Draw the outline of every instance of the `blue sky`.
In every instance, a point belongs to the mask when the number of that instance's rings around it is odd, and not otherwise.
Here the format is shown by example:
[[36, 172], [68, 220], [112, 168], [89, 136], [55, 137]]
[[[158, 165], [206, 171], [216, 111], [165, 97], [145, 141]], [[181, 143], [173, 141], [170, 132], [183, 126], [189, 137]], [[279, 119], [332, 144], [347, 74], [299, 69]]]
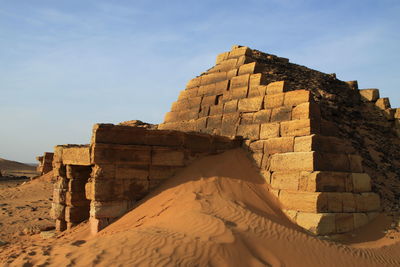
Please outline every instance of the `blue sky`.
[[358, 80], [360, 88], [380, 88], [381, 96], [390, 97], [392, 107], [400, 107], [399, 87], [400, 83], [400, 4], [399, 0], [327, 1], [308, 0], [190, 1], [82, 1], [0, 0], [0, 157], [25, 162], [35, 162], [34, 156], [46, 151], [53, 151], [53, 145], [71, 143], [89, 143], [92, 125], [98, 122], [116, 123], [127, 120], [137, 119], [158, 124], [188, 80], [214, 65], [216, 54], [229, 50], [233, 44], [239, 44], [287, 58], [292, 62], [307, 66], [327, 73], [336, 73], [340, 80]]

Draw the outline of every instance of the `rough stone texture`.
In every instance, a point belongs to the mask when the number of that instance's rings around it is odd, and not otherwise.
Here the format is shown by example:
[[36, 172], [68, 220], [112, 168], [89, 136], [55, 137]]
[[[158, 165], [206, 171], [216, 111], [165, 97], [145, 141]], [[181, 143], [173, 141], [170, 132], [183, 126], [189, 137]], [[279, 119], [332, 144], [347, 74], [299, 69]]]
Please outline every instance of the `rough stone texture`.
[[54, 155], [55, 154], [50, 152], [46, 152], [42, 155], [44, 156], [40, 156], [36, 157], [36, 160], [40, 162], [39, 163], [37, 167], [37, 171], [41, 174], [39, 175], [43, 175], [51, 171], [52, 171], [53, 167], [52, 168], [52, 163]]
[[97, 232], [132, 208], [135, 202], [145, 196], [148, 192], [199, 156], [220, 152], [241, 146], [241, 140], [201, 133], [186, 133], [168, 130], [156, 130], [150, 127], [141, 127], [121, 125], [101, 124], [96, 124], [93, 128], [92, 144], [84, 146], [72, 145], [56, 146], [53, 164], [56, 181], [53, 193], [52, 217], [60, 224], [59, 230], [69, 229], [83, 221], [89, 219], [92, 231]]
[[[399, 109], [391, 109], [388, 98], [379, 98], [379, 91], [375, 89], [358, 90], [358, 81], [345, 82], [338, 80], [335, 75], [322, 73], [290, 62], [286, 59], [241, 46], [234, 46], [232, 50], [218, 55], [215, 66], [189, 82], [165, 117], [165, 122], [152, 128], [99, 124], [94, 127], [90, 148], [65, 148], [66, 156], [76, 154], [73, 158], [64, 157], [64, 148], [56, 147], [53, 163], [55, 176], [60, 180], [58, 199], [65, 209], [63, 193], [71, 188], [81, 189], [83, 182], [65, 183], [64, 179], [77, 180], [79, 175], [70, 175], [66, 165], [82, 164], [90, 153], [91, 174], [86, 184], [86, 195], [92, 200], [93, 212], [90, 221], [94, 230], [98, 231], [112, 221], [128, 207], [125, 201], [136, 201], [189, 162], [198, 156], [222, 151], [240, 145], [238, 141], [228, 139], [240, 136], [244, 139], [242, 145], [260, 169], [260, 173], [272, 187], [271, 191], [279, 198], [286, 208], [285, 212], [292, 220], [313, 233], [322, 235], [346, 232], [365, 224], [380, 210], [380, 202], [390, 209], [399, 209], [398, 203], [400, 182], [400, 118]], [[101, 210], [108, 216], [100, 218]], [[75, 221], [68, 221], [66, 225], [72, 225]], [[86, 152], [73, 152], [79, 149]], [[67, 220], [60, 217], [59, 222]]]

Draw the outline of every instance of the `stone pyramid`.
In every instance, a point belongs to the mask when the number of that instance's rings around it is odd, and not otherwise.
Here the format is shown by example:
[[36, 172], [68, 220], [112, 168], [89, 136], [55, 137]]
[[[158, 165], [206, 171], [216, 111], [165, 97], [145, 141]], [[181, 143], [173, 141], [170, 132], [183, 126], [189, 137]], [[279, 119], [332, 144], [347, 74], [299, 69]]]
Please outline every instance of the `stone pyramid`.
[[337, 79], [334, 74], [326, 74], [291, 63], [286, 59], [241, 46], [234, 46], [231, 51], [219, 55], [215, 66], [189, 82], [160, 125], [150, 125], [133, 121], [119, 125], [107, 124], [95, 124], [90, 145], [63, 145], [54, 147], [53, 172], [57, 181], [54, 188], [52, 212], [58, 230], [64, 230], [88, 219], [94, 234], [134, 207], [135, 203], [165, 180], [197, 158], [206, 155], [218, 153], [234, 148], [241, 147], [247, 150], [289, 217], [300, 226], [318, 235], [329, 235], [348, 232], [369, 222], [382, 210], [399, 210], [400, 175], [400, 109], [391, 109], [388, 98], [380, 98], [378, 89], [358, 90], [357, 82], [344, 82]]
[[[326, 235], [347, 232], [364, 225], [374, 218], [381, 209], [380, 195], [372, 191], [370, 174], [375, 175], [377, 169], [367, 172], [363, 165], [363, 150], [368, 149], [359, 140], [360, 130], [364, 130], [365, 138], [370, 134], [371, 141], [382, 136], [368, 129], [369, 125], [360, 125], [360, 120], [371, 118], [369, 113], [374, 114], [375, 120], [368, 122], [376, 127], [383, 127], [383, 139], [392, 143], [391, 153], [383, 152], [388, 158], [388, 162], [374, 162], [369, 164], [399, 164], [400, 109], [391, 109], [388, 98], [380, 98], [378, 89], [358, 90], [357, 81], [342, 82], [333, 74], [326, 74], [290, 63], [288, 59], [260, 52], [246, 47], [234, 46], [231, 51], [218, 55], [215, 66], [189, 82], [165, 117], [164, 123], [159, 125], [159, 129], [201, 132], [232, 137], [241, 136], [245, 139], [244, 147], [248, 149], [267, 182], [271, 184], [274, 194], [278, 197], [285, 209], [286, 214], [299, 225], [319, 235]], [[392, 170], [388, 172], [393, 176], [395, 185], [390, 184], [386, 187], [397, 187], [397, 195], [390, 199], [391, 204], [398, 202], [399, 169], [392, 165]]]

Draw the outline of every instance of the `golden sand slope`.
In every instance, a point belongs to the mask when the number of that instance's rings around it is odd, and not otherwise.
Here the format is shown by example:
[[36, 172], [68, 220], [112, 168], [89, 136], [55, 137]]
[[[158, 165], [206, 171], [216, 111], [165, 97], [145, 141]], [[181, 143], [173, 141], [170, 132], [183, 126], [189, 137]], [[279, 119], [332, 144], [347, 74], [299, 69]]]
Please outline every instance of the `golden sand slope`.
[[[24, 249], [26, 252], [9, 261], [11, 266], [20, 266], [24, 264], [58, 266], [249, 266], [400, 266], [400, 235], [393, 235], [394, 239], [381, 239], [376, 248], [357, 248], [319, 239], [309, 235], [294, 225], [282, 214], [278, 203], [242, 150], [233, 150], [220, 155], [200, 159], [168, 181], [139, 204], [140, 205], [94, 237], [90, 237], [88, 226], [83, 225], [55, 240], [39, 241], [33, 246]], [[7, 252], [16, 251], [16, 247], [9, 247]]]

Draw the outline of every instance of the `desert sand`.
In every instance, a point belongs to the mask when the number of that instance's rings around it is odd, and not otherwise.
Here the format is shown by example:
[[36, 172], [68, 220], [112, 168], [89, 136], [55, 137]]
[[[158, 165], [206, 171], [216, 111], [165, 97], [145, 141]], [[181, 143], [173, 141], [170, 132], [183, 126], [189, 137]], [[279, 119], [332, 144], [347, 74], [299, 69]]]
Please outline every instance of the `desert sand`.
[[[178, 173], [137, 204], [135, 208], [117, 221], [96, 235], [92, 237], [88, 224], [84, 223], [73, 229], [53, 237], [42, 234], [10, 236], [10, 232], [17, 232], [16, 227], [11, 225], [10, 220], [4, 221], [1, 214], [2, 230], [7, 232], [2, 238], [8, 238], [10, 243], [0, 247], [0, 262], [5, 266], [400, 266], [400, 237], [399, 228], [393, 227], [392, 218], [384, 215], [378, 217], [375, 221], [353, 233], [340, 237], [340, 242], [331, 241], [324, 238], [312, 236], [294, 224], [282, 213], [280, 205], [244, 151], [238, 149], [199, 159]], [[9, 217], [20, 216], [22, 220], [14, 224], [21, 225], [37, 219], [40, 210], [40, 217], [45, 218], [45, 210], [50, 208], [49, 196], [51, 192], [49, 179], [41, 178], [17, 187], [1, 189], [1, 203], [7, 202], [7, 208], [13, 215]], [[14, 206], [29, 202], [30, 207], [36, 207], [39, 211], [18, 215]]]

